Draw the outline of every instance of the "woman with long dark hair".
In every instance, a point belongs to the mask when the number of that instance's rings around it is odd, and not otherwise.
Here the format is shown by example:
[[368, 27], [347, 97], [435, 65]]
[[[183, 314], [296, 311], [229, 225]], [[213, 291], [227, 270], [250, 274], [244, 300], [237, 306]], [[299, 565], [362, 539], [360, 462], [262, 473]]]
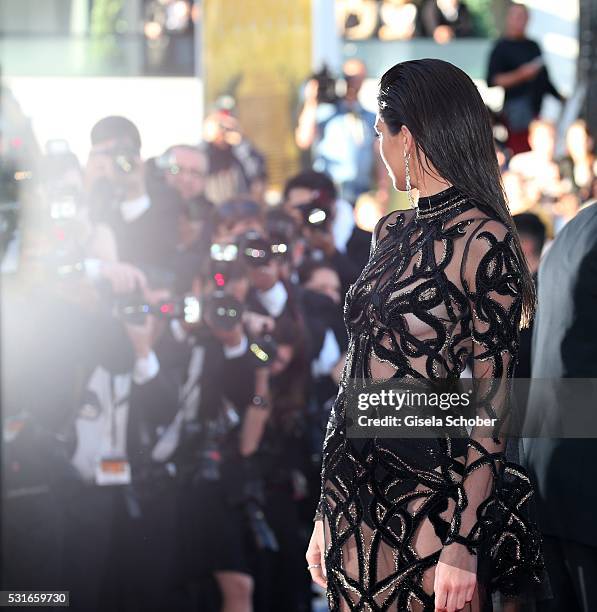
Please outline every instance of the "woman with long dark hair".
[[[369, 261], [347, 294], [344, 313], [350, 341], [339, 391], [330, 417], [324, 447], [321, 496], [306, 560], [314, 581], [326, 588], [331, 611], [491, 611], [494, 591], [513, 604], [549, 594], [538, 531], [530, 507], [533, 489], [526, 472], [516, 463], [517, 444], [505, 439], [507, 427], [486, 431], [478, 426], [458, 437], [446, 434], [431, 438], [348, 438], [346, 410], [349, 385], [357, 380], [381, 381], [398, 379], [433, 385], [457, 382], [470, 362], [478, 415], [507, 424], [507, 395], [518, 352], [519, 329], [532, 319], [535, 302], [534, 288], [504, 195], [487, 111], [473, 82], [463, 71], [444, 61], [427, 59], [399, 63], [381, 78], [377, 124], [381, 155], [396, 188], [407, 191], [413, 209], [394, 211], [382, 218], [375, 228]], [[417, 203], [411, 189], [419, 190]]]

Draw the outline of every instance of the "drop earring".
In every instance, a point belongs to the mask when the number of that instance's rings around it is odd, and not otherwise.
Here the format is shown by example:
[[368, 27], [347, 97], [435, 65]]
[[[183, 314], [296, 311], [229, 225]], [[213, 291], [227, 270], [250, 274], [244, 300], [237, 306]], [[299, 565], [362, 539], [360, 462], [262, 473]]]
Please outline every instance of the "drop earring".
[[410, 154], [404, 154], [405, 162], [405, 177], [406, 189], [409, 202], [412, 209], [417, 208], [412, 195], [411, 181], [409, 161], [410, 161]]

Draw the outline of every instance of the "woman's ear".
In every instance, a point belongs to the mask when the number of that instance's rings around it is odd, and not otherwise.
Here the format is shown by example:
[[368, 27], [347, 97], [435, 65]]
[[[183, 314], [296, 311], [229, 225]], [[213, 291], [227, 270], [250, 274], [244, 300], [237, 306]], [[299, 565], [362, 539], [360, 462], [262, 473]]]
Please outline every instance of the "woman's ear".
[[403, 140], [404, 154], [406, 155], [414, 153], [414, 143], [412, 135], [410, 131], [407, 126], [403, 125], [401, 127], [401, 137]]

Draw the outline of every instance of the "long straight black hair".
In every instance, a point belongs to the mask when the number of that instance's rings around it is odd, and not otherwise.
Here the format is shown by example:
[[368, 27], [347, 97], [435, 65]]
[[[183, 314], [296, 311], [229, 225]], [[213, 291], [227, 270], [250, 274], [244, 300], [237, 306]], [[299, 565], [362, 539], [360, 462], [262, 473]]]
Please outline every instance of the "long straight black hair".
[[441, 177], [457, 187], [459, 191], [482, 209], [490, 209], [510, 230], [514, 238], [514, 247], [521, 264], [522, 284], [522, 326], [526, 328], [532, 320], [535, 308], [535, 287], [521, 248], [519, 236], [508, 207], [495, 150], [489, 113], [474, 83], [465, 72], [448, 62], [436, 59], [423, 59], [398, 63], [381, 77], [378, 97], [379, 113], [391, 133], [396, 135], [404, 125], [411, 131], [416, 145]]

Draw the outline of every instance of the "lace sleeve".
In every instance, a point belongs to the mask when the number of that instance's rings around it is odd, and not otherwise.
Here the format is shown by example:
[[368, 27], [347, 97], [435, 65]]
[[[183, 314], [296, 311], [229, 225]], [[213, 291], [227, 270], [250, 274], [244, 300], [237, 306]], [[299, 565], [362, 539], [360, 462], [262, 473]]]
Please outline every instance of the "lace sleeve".
[[[326, 430], [322, 455], [321, 487], [319, 500], [314, 517], [313, 521], [323, 520], [323, 512], [322, 507], [325, 497], [325, 486], [327, 469], [330, 456], [338, 446], [338, 438], [343, 435], [337, 424], [337, 416], [335, 413], [335, 404], [330, 414]], [[369, 256], [370, 259], [381, 236], [384, 224], [391, 212], [381, 218], [377, 223], [372, 233]]]
[[518, 351], [519, 331], [522, 304], [520, 262], [513, 247], [513, 235], [504, 224], [497, 220], [485, 219], [473, 227], [467, 239], [461, 266], [461, 282], [470, 307], [473, 368], [473, 389], [477, 416], [495, 419], [495, 426], [475, 426], [469, 434], [467, 455], [462, 480], [458, 487], [455, 506], [448, 537], [439, 560], [470, 570], [473, 558], [484, 541], [488, 520], [485, 511], [497, 494], [506, 446], [506, 435], [510, 414], [509, 391]]
[[384, 225], [392, 213], [389, 213], [384, 216], [378, 220], [373, 231], [370, 245], [369, 258], [370, 259], [375, 249], [377, 242], [387, 233], [387, 229], [384, 228]]

